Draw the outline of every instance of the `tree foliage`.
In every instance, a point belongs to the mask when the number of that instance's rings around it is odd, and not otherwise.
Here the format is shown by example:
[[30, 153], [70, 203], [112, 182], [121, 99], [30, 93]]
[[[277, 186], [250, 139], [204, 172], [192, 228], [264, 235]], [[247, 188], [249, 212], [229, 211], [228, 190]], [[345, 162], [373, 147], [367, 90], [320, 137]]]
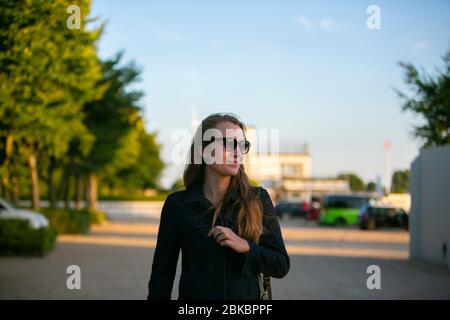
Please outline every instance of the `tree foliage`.
[[395, 171], [392, 177], [392, 186], [391, 188], [393, 193], [405, 193], [409, 192], [410, 188], [410, 170], [406, 170], [402, 171], [403, 170], [398, 170], [396, 171]]
[[365, 185], [363, 181], [360, 177], [353, 173], [341, 173], [343, 174], [339, 174], [337, 178], [340, 179], [345, 179], [349, 181], [349, 183], [351, 191], [356, 192], [364, 191], [365, 189]]
[[433, 146], [446, 145], [450, 144], [450, 48], [443, 58], [444, 65], [442, 70], [436, 70], [436, 74], [434, 77], [428, 74], [424, 70], [420, 71], [413, 65], [409, 63], [399, 63], [404, 70], [405, 74], [405, 81], [410, 91], [410, 94], [404, 93], [397, 90], [397, 92], [403, 101], [402, 111], [411, 111], [422, 116], [424, 123], [414, 127], [414, 135], [422, 141], [424, 147]]
[[[69, 29], [66, 24], [68, 17], [67, 8], [74, 3], [67, 0], [1, 0], [0, 21], [0, 172], [2, 196], [16, 200], [19, 192], [32, 194], [33, 206], [39, 206], [41, 180], [53, 205], [57, 198], [67, 200], [76, 193], [79, 201], [88, 175], [93, 174], [120, 185], [120, 180], [126, 181], [125, 185], [132, 190], [156, 186], [163, 165], [159, 157], [160, 146], [156, 143], [156, 135], [146, 131], [138, 102], [144, 93], [130, 89], [130, 85], [139, 80], [140, 70], [132, 63], [120, 67], [121, 54], [102, 62], [98, 57], [96, 45], [103, 27], [91, 27], [89, 18], [90, 0], [77, 1], [76, 5], [80, 7], [81, 29]], [[74, 180], [77, 186], [74, 192]]]

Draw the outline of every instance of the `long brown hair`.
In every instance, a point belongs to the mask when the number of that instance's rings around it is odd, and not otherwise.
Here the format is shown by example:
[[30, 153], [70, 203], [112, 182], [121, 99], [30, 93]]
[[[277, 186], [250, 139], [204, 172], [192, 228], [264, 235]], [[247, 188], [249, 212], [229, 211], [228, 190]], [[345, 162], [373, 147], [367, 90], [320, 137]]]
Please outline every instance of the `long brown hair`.
[[[239, 236], [257, 243], [259, 242], [259, 238], [263, 230], [262, 219], [262, 205], [258, 195], [252, 192], [250, 183], [244, 169], [244, 165], [242, 163], [237, 174], [231, 177], [231, 181], [227, 191], [219, 205], [215, 208], [212, 223], [213, 227], [225, 202], [229, 201], [231, 192], [236, 192], [238, 196], [230, 208], [236, 206], [239, 208], [236, 222], [237, 224], [237, 232]], [[190, 148], [189, 160], [183, 174], [184, 185], [188, 188], [197, 183], [203, 184], [205, 175], [206, 165], [202, 158], [203, 150], [205, 146], [202, 139], [206, 130], [216, 128], [217, 124], [224, 122], [230, 122], [240, 127], [243, 131], [245, 136], [246, 126], [234, 114], [224, 113], [217, 113], [209, 116], [202, 121], [196, 132]], [[194, 141], [202, 141], [202, 144], [195, 144]], [[201, 159], [199, 164], [195, 159]]]

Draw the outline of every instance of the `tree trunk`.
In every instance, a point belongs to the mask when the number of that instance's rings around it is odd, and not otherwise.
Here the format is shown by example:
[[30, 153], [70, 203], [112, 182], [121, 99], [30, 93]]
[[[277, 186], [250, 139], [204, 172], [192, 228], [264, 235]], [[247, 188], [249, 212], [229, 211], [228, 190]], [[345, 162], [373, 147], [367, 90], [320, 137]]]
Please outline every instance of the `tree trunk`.
[[80, 209], [82, 208], [82, 204], [83, 186], [83, 181], [82, 176], [81, 174], [77, 174], [76, 177], [76, 194], [75, 199], [76, 205], [76, 209]]
[[69, 173], [67, 169], [65, 167], [63, 170], [63, 174], [61, 178], [58, 194], [58, 196], [57, 200], [65, 200], [66, 198], [68, 186], [68, 181]]
[[13, 135], [8, 134], [4, 140], [4, 144], [5, 148], [1, 151], [4, 152], [4, 156], [3, 154], [4, 159], [2, 164], [6, 169], [2, 178], [1, 177], [2, 191], [2, 197], [6, 200], [10, 200], [10, 180], [9, 176], [10, 170], [10, 161], [13, 151], [13, 146], [14, 139]]
[[98, 178], [96, 174], [92, 173], [91, 172], [88, 176], [87, 194], [87, 198], [88, 208], [92, 209], [96, 209], [97, 207], [97, 188]]
[[32, 208], [35, 210], [39, 209], [40, 204], [38, 178], [37, 167], [36, 162], [36, 158], [34, 154], [30, 154], [28, 158], [28, 163], [30, 171], [31, 183]]
[[70, 184], [72, 176], [70, 173], [67, 176], [66, 186], [63, 199], [64, 201], [64, 206], [66, 209], [70, 207], [69, 203], [70, 199], [69, 195], [70, 193]]
[[2, 198], [6, 199], [4, 200], [9, 200], [9, 186], [8, 177], [5, 175], [2, 179], [1, 184], [2, 182]]
[[12, 180], [11, 187], [11, 201], [14, 203], [12, 204], [18, 205], [19, 197], [19, 187], [18, 178], [15, 176], [13, 176], [11, 180]]
[[56, 195], [54, 183], [54, 167], [52, 163], [49, 165], [48, 172], [48, 179], [47, 183], [48, 187], [48, 196], [49, 204], [51, 208], [54, 208], [56, 203]]

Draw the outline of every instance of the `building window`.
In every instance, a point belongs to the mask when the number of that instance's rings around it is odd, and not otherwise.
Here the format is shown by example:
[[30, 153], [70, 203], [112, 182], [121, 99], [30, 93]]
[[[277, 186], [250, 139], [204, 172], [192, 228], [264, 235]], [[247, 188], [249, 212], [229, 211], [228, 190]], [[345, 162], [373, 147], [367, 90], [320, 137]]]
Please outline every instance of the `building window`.
[[294, 177], [299, 178], [303, 177], [303, 165], [283, 165], [282, 168], [282, 175], [285, 177]]

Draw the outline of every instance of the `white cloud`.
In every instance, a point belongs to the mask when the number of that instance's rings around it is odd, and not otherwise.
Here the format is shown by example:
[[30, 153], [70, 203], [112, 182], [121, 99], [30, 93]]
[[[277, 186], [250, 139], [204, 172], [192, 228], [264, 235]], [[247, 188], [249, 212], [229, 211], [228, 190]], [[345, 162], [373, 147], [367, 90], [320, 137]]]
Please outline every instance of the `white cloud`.
[[325, 30], [330, 30], [333, 26], [334, 24], [333, 20], [326, 18], [324, 18], [320, 20], [320, 24], [321, 28]]
[[430, 44], [428, 42], [424, 41], [415, 41], [411, 43], [410, 44], [410, 48], [411, 52], [416, 52], [428, 49], [430, 46]]
[[308, 31], [312, 30], [314, 25], [318, 24], [322, 30], [323, 30], [327, 31], [332, 29], [334, 25], [334, 21], [332, 19], [328, 18], [323, 18], [321, 19], [317, 22], [316, 23], [311, 19], [304, 16], [296, 16], [296, 21], [300, 23], [303, 27], [304, 29]]
[[296, 20], [305, 28], [303, 29], [310, 30], [312, 28], [312, 24], [311, 20], [303, 16], [297, 16]]

